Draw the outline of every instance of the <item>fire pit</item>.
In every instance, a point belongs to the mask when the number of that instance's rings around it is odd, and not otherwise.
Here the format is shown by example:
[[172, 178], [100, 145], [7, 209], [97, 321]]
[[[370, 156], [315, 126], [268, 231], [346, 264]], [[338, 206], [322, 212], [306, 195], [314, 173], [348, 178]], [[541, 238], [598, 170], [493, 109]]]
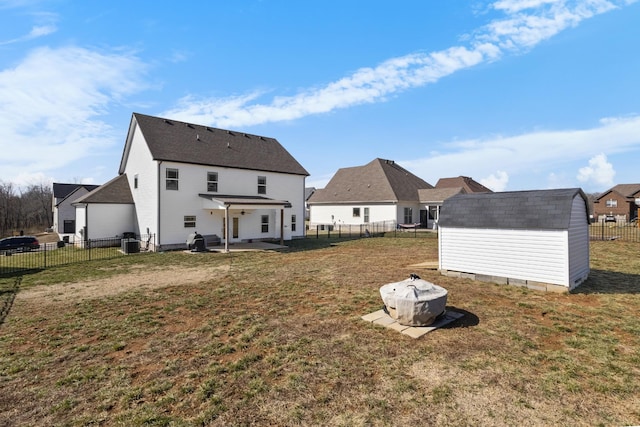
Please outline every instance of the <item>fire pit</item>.
[[400, 324], [408, 326], [427, 326], [433, 323], [437, 317], [445, 312], [448, 290], [422, 279], [413, 273], [408, 279], [398, 282], [391, 283], [384, 285], [380, 288], [380, 293], [388, 313], [393, 318]]

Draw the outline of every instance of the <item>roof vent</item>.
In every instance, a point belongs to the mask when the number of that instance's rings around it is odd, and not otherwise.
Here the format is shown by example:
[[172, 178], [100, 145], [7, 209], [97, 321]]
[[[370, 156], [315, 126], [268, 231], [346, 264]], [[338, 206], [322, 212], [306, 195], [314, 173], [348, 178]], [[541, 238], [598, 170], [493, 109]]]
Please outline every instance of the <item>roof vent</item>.
[[196, 136], [196, 140], [200, 141], [200, 137], [198, 133]]
[[231, 143], [227, 142], [227, 148], [230, 148], [230, 144]]
[[170, 120], [164, 119], [164, 122], [167, 124], [172, 125], [172, 122], [168, 121]]

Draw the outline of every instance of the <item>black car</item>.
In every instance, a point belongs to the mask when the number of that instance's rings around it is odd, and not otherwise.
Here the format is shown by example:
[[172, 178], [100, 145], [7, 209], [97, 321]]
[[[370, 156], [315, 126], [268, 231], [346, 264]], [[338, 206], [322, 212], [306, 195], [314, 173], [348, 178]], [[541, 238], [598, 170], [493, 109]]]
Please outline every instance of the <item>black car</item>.
[[616, 217], [613, 215], [606, 215], [605, 218], [605, 222], [616, 222]]
[[16, 237], [8, 237], [0, 240], [0, 252], [7, 252], [28, 251], [38, 249], [40, 248], [40, 244], [36, 237], [32, 236], [18, 236]]

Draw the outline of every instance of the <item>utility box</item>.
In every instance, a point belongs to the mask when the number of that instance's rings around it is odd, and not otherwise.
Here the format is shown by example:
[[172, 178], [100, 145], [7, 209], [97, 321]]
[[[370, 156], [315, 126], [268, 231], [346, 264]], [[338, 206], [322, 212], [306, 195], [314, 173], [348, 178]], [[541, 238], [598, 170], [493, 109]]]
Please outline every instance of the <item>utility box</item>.
[[121, 248], [122, 252], [126, 254], [135, 253], [139, 253], [140, 251], [140, 243], [138, 240], [134, 239], [126, 238], [128, 239], [122, 239]]

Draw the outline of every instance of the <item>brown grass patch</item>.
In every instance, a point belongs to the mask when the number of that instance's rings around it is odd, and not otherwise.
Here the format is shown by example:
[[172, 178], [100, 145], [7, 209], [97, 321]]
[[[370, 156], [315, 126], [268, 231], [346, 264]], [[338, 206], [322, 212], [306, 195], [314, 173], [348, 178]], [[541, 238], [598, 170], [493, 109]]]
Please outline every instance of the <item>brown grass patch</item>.
[[467, 313], [463, 319], [416, 340], [363, 321], [359, 317], [380, 308], [379, 286], [408, 276], [407, 265], [437, 259], [437, 241], [433, 238], [378, 238], [339, 242], [332, 246], [318, 242], [301, 242], [289, 252], [189, 255], [178, 253], [141, 256], [136, 266], [132, 257], [87, 265], [85, 274], [73, 266], [23, 277], [20, 291], [0, 330], [0, 425], [118, 425], [139, 426], [244, 425], [628, 425], [640, 423], [640, 331], [637, 321], [640, 314], [638, 245], [619, 242], [593, 242], [591, 251], [594, 274], [576, 294], [560, 295], [446, 277], [425, 269], [419, 275], [449, 289], [449, 306]]

